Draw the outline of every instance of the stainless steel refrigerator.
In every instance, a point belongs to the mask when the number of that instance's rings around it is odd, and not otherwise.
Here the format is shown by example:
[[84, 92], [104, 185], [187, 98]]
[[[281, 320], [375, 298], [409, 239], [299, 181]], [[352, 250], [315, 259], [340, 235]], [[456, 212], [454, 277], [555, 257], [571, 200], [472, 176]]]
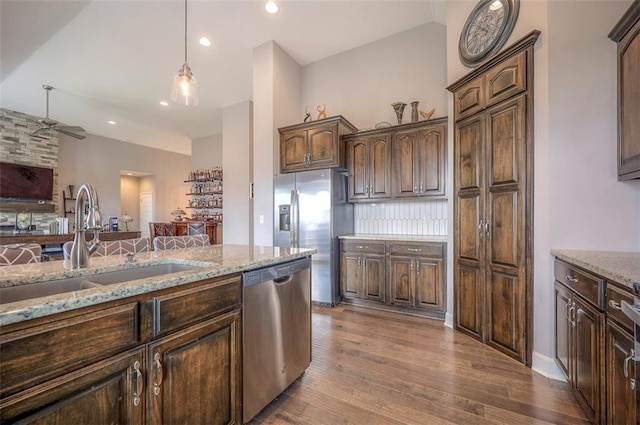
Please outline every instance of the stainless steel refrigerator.
[[326, 169], [278, 175], [274, 177], [274, 246], [285, 247], [316, 248], [317, 252], [312, 258], [311, 300], [315, 303], [334, 306], [341, 301], [339, 286], [339, 244], [337, 236], [353, 233], [354, 224], [353, 205], [347, 202], [347, 176], [331, 169]]

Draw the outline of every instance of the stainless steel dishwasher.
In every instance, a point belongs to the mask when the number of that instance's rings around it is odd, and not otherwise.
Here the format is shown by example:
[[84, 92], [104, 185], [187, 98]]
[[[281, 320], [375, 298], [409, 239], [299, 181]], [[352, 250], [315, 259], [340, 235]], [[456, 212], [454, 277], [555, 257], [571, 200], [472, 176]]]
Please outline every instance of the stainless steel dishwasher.
[[243, 276], [243, 421], [247, 422], [265, 407], [304, 372], [311, 360], [311, 264], [310, 257], [247, 272]]

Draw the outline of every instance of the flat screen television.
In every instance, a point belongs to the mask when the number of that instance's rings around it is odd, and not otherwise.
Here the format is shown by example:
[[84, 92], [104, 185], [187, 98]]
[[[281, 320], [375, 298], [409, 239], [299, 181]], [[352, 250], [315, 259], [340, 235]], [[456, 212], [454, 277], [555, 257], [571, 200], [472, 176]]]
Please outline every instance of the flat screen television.
[[0, 162], [0, 198], [4, 199], [19, 200], [30, 200], [45, 201], [53, 199], [53, 169], [12, 163]]

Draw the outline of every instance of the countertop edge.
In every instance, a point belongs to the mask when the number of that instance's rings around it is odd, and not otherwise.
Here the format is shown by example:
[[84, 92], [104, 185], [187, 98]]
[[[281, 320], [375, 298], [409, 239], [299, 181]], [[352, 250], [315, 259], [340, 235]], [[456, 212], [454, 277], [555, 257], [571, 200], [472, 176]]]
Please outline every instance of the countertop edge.
[[371, 240], [390, 241], [413, 242], [448, 243], [448, 236], [444, 235], [430, 236], [402, 235], [394, 234], [361, 234], [353, 233], [355, 234], [350, 234], [338, 236], [338, 239], [345, 240]]

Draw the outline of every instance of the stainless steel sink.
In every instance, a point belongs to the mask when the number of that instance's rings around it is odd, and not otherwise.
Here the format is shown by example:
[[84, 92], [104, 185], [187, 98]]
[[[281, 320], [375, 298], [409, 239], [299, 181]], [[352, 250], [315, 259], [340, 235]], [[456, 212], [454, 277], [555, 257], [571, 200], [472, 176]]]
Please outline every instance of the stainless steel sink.
[[0, 304], [4, 304], [47, 296], [57, 294], [76, 291], [90, 288], [101, 287], [102, 285], [88, 281], [83, 277], [79, 278], [74, 278], [35, 283], [3, 288], [0, 288]]
[[86, 276], [85, 279], [93, 283], [96, 283], [102, 285], [108, 285], [140, 279], [196, 269], [200, 267], [195, 266], [171, 263], [164, 264], [150, 265], [136, 268], [109, 272]]
[[166, 263], [108, 272], [73, 278], [64, 279], [0, 288], [0, 304], [5, 304], [24, 300], [33, 299], [58, 294], [99, 287], [151, 277], [192, 270], [200, 268], [201, 267], [195, 266], [171, 263]]

